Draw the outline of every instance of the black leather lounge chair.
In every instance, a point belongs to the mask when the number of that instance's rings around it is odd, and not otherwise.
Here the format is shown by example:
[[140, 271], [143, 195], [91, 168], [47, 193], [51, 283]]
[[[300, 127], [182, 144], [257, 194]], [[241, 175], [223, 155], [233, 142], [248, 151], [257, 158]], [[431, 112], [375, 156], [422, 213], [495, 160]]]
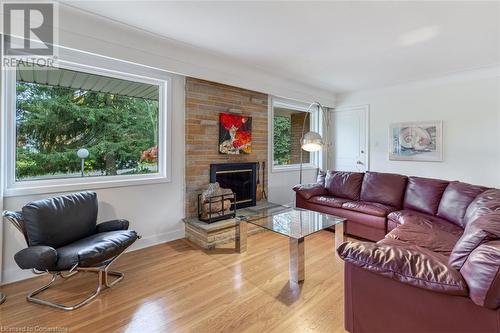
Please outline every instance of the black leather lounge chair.
[[[123, 279], [123, 273], [108, 270], [110, 265], [132, 244], [139, 238], [134, 230], [127, 230], [130, 223], [126, 220], [114, 220], [96, 224], [98, 208], [97, 194], [93, 192], [82, 192], [33, 202], [24, 206], [21, 212], [4, 211], [3, 216], [12, 223], [24, 236], [28, 247], [15, 254], [15, 261], [21, 269], [32, 269], [34, 273], [39, 274], [48, 273], [52, 275], [50, 282], [30, 293], [27, 297], [28, 301], [64, 310], [74, 310], [92, 301], [104, 287], [111, 287]], [[72, 305], [63, 305], [34, 297], [38, 294], [49, 288], [59, 277], [68, 278], [82, 271], [96, 273], [98, 277], [97, 288], [94, 293], [79, 303]], [[110, 281], [109, 277], [113, 275], [114, 279]]]

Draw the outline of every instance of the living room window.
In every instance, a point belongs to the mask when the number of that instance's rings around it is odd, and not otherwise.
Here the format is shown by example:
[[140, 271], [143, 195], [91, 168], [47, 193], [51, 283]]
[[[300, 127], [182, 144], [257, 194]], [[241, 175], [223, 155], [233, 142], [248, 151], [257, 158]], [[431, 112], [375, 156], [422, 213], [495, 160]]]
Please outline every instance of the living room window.
[[[64, 190], [116, 186], [161, 180], [168, 181], [167, 162], [168, 147], [166, 143], [167, 97], [168, 80], [154, 79], [123, 72], [110, 71], [78, 64], [61, 62], [56, 69], [27, 63], [20, 64], [5, 74], [6, 118], [6, 151], [10, 165], [6, 166], [6, 194], [14, 195], [29, 192], [47, 192]], [[126, 64], [128, 69], [133, 69], [134, 65]]]
[[[301, 160], [301, 144], [302, 132], [306, 133], [318, 127], [317, 120], [317, 112], [311, 112], [308, 116], [306, 112], [308, 105], [298, 102], [283, 99], [273, 98], [272, 105], [272, 140], [273, 170], [288, 170], [297, 168], [300, 164]], [[313, 167], [317, 158], [316, 154], [302, 151], [302, 161], [305, 167]]]

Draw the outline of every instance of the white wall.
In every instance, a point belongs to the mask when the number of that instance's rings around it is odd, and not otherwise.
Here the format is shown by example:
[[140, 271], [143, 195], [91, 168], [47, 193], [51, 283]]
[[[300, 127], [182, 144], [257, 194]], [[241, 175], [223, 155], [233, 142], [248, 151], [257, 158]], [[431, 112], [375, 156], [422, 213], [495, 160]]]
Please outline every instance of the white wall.
[[[480, 70], [465, 72], [442, 78], [411, 83], [375, 90], [360, 92], [338, 96], [338, 107], [370, 104], [370, 167], [372, 171], [392, 172], [404, 174], [463, 181], [483, 185], [500, 187], [500, 71], [497, 66]], [[388, 130], [390, 122], [425, 121], [427, 120], [443, 120], [444, 146], [444, 162], [422, 162], [388, 161]]]
[[[68, 47], [149, 66], [180, 74], [242, 87], [289, 98], [308, 101], [319, 100], [328, 105], [334, 105], [334, 94], [275, 77], [267, 73], [193, 47], [157, 36], [114, 22], [107, 21], [99, 17], [82, 13], [61, 5], [59, 37], [61, 46]], [[100, 203], [99, 220], [118, 218], [125, 218], [131, 220], [131, 227], [139, 232], [144, 238], [135, 243], [134, 249], [183, 237], [184, 227], [181, 221], [184, 211], [184, 78], [179, 75], [173, 79], [172, 152], [172, 182], [158, 184], [96, 190]], [[0, 226], [4, 229], [0, 264], [2, 268], [1, 283], [6, 283], [31, 276], [30, 272], [20, 270], [13, 260], [14, 254], [25, 246], [22, 236], [10, 225], [4, 223]], [[14, 210], [18, 209], [27, 202], [49, 196], [46, 194], [32, 196], [23, 196], [4, 198], [4, 209]], [[51, 192], [50, 196], [57, 195]]]

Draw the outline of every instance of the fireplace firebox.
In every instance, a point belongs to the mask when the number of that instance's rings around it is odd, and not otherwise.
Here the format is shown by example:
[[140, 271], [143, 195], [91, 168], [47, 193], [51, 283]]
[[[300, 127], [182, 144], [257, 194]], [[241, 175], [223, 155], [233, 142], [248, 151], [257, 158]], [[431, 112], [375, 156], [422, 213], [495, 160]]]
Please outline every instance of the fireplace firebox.
[[244, 163], [228, 163], [210, 164], [210, 182], [218, 182], [222, 188], [230, 188], [236, 195], [236, 207], [237, 209], [256, 205], [256, 178], [257, 162], [246, 162]]

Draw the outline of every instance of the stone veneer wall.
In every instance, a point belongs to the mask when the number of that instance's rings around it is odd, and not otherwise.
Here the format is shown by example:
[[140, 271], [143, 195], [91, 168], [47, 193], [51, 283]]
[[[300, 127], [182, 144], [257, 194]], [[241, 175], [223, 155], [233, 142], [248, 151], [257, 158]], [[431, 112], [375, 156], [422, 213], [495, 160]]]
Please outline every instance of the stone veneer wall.
[[[185, 164], [186, 190], [185, 203], [186, 217], [197, 216], [197, 196], [209, 184], [209, 167], [213, 163], [250, 162], [268, 162], [268, 98], [266, 94], [212, 82], [191, 78], [186, 78], [186, 103], [185, 125], [186, 145]], [[234, 113], [252, 117], [252, 154], [226, 155], [218, 153], [219, 137], [219, 116], [220, 112]]]
[[[300, 112], [291, 114], [291, 153], [290, 164], [300, 164], [300, 157], [301, 145], [300, 141], [302, 136], [303, 124], [306, 113], [304, 112]], [[309, 160], [309, 152], [303, 151], [303, 162], [308, 164]], [[309, 117], [305, 127], [305, 133], [309, 132], [310, 126], [310, 119]]]

